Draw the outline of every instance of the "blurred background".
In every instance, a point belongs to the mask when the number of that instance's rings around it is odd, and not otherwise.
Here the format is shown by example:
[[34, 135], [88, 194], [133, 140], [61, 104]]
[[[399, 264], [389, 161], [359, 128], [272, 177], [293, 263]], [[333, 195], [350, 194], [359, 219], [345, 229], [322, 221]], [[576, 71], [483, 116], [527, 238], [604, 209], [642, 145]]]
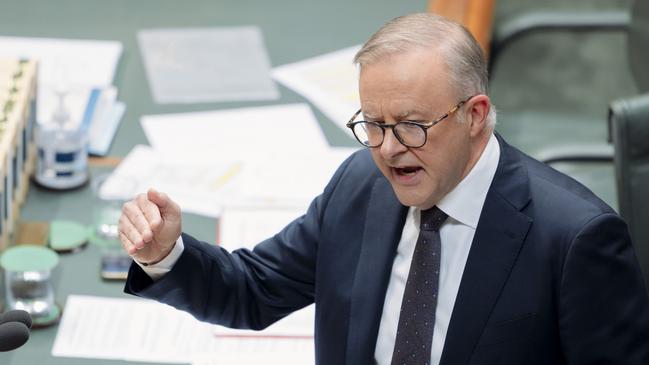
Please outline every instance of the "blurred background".
[[[580, 181], [622, 215], [628, 223], [645, 277], [649, 277], [649, 32], [649, 0], [452, 0], [408, 1], [368, 0], [345, 1], [285, 0], [0, 0], [0, 172], [0, 245], [3, 274], [1, 297], [3, 311], [22, 308], [31, 312], [36, 324], [26, 345], [0, 354], [1, 364], [172, 363], [208, 364], [217, 353], [224, 363], [253, 363], [261, 358], [272, 364], [277, 354], [283, 363], [311, 363], [313, 356], [309, 311], [291, 323], [243, 342], [224, 329], [204, 326], [181, 314], [127, 297], [122, 292], [124, 274], [131, 261], [121, 253], [115, 231], [121, 203], [152, 185], [168, 192], [184, 209], [183, 229], [200, 239], [232, 249], [252, 246], [296, 218], [322, 189], [339, 163], [359, 147], [344, 125], [359, 107], [353, 54], [368, 37], [391, 18], [408, 13], [430, 11], [452, 18], [470, 29], [482, 45], [490, 66], [489, 94], [498, 111], [497, 132], [519, 149]], [[165, 312], [173, 328], [128, 316], [133, 312], [155, 313]], [[290, 333], [294, 341], [277, 343], [267, 339], [278, 333]], [[178, 327], [192, 340], [181, 341]], [[137, 342], [149, 351], [137, 351], [132, 343]]]

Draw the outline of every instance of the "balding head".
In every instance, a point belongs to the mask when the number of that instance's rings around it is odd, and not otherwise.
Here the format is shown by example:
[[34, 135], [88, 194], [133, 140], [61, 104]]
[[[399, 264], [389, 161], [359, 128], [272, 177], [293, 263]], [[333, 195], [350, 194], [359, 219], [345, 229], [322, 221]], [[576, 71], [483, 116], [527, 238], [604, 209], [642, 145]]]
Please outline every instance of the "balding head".
[[[418, 49], [425, 49], [439, 54], [445, 62], [458, 99], [463, 99], [472, 95], [481, 94], [487, 94], [488, 77], [485, 56], [476, 40], [464, 27], [457, 23], [437, 15], [428, 13], [418, 13], [399, 17], [392, 20], [379, 29], [363, 46], [353, 59], [355, 63], [362, 67], [379, 61], [395, 54], [408, 52]], [[488, 118], [488, 124], [493, 126], [495, 122], [495, 109], [492, 105]]]

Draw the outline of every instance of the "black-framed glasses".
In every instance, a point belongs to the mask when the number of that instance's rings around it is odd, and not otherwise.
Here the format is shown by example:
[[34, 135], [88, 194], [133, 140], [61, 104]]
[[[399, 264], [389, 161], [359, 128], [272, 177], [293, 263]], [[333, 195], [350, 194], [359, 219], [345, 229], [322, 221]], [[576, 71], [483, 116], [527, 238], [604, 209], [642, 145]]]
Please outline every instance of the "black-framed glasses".
[[467, 98], [454, 105], [448, 112], [436, 119], [429, 122], [422, 122], [406, 120], [400, 121], [394, 124], [386, 124], [382, 122], [370, 121], [355, 121], [362, 110], [358, 110], [347, 123], [346, 126], [351, 129], [356, 139], [362, 144], [367, 147], [373, 148], [381, 146], [384, 140], [386, 129], [391, 129], [398, 141], [406, 147], [417, 148], [421, 147], [427, 142], [427, 130], [446, 119], [458, 110], [463, 105], [476, 95]]

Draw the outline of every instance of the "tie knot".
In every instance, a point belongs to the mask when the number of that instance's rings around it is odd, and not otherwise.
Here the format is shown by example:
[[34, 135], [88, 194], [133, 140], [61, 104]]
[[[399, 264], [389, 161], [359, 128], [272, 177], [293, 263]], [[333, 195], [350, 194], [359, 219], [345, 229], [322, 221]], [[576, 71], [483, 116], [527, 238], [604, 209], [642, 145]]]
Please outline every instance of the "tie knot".
[[438, 231], [440, 227], [446, 219], [449, 216], [445, 213], [436, 206], [429, 209], [421, 211], [420, 230], [429, 231]]

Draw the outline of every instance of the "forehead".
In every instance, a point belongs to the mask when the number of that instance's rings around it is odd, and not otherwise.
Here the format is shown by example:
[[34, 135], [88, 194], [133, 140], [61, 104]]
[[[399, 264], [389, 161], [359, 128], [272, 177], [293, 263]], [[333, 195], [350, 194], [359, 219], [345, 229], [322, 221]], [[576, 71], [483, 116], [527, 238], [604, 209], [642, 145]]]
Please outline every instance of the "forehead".
[[439, 105], [445, 105], [447, 100], [452, 100], [454, 93], [451, 86], [447, 65], [439, 53], [429, 50], [415, 50], [400, 54], [393, 54], [373, 63], [361, 67], [359, 83], [362, 110], [367, 113], [377, 113], [403, 114], [409, 112], [434, 109]]
[[397, 120], [408, 119], [426, 119], [430, 114], [434, 108], [433, 103], [428, 102], [425, 100], [418, 100], [415, 98], [404, 98], [400, 99], [392, 99], [383, 103], [369, 100], [363, 103], [361, 108], [363, 117], [370, 120], [383, 120], [390, 118]]

